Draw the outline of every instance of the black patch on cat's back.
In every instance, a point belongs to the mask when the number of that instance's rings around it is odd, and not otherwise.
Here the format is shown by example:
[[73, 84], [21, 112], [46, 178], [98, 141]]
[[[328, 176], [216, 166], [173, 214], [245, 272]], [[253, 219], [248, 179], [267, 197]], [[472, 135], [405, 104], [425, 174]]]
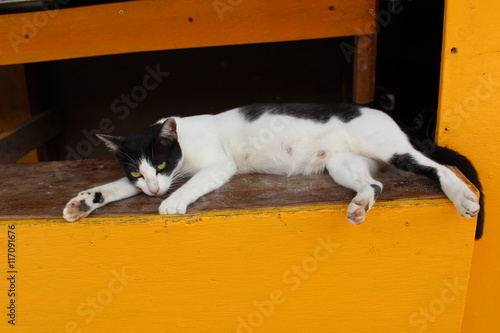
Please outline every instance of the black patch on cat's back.
[[350, 104], [346, 103], [342, 104], [327, 104], [323, 105], [319, 104], [298, 104], [255, 104], [244, 106], [239, 108], [239, 111], [247, 121], [252, 122], [260, 118], [263, 114], [282, 115], [286, 115], [302, 119], [306, 119], [322, 123], [326, 123], [333, 117], [337, 118], [345, 123], [349, 122], [357, 117], [361, 116], [361, 112], [360, 107], [354, 104]]

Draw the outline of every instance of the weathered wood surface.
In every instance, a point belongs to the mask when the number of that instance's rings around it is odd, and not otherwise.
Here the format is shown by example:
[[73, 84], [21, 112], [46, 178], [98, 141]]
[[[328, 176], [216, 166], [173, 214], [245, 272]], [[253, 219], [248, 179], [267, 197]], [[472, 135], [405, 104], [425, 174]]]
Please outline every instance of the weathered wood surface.
[[[80, 191], [123, 177], [123, 173], [116, 161], [112, 160], [88, 160], [57, 162], [49, 162], [19, 165], [0, 165], [0, 218], [14, 220], [44, 218], [60, 218], [65, 204]], [[238, 175], [221, 188], [203, 197], [189, 207], [188, 212], [239, 210], [268, 208], [286, 206], [304, 206], [332, 204], [347, 204], [354, 197], [354, 192], [335, 183], [327, 174], [312, 176], [299, 176], [290, 178], [273, 175]], [[412, 175], [408, 177], [390, 172], [382, 172], [377, 177], [385, 186], [379, 201], [422, 199], [445, 199], [444, 195], [434, 183], [426, 178]], [[166, 197], [151, 197], [141, 194], [136, 197], [113, 203], [94, 212], [94, 217], [126, 216], [157, 214], [160, 203]]]

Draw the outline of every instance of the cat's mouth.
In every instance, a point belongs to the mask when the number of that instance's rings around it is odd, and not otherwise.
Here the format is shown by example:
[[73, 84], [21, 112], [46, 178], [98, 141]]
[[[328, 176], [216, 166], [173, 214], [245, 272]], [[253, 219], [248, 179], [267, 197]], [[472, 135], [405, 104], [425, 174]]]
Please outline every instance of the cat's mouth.
[[162, 185], [157, 182], [147, 182], [143, 180], [141, 183], [141, 181], [136, 183], [135, 185], [144, 193], [149, 196], [154, 197], [161, 196], [167, 193], [170, 187], [170, 184], [165, 185], [165, 184]]
[[154, 190], [149, 189], [145, 190], [143, 188], [143, 192], [149, 196], [155, 197], [160, 196], [161, 196], [167, 193], [168, 189], [157, 189], [159, 190], [152, 189]]

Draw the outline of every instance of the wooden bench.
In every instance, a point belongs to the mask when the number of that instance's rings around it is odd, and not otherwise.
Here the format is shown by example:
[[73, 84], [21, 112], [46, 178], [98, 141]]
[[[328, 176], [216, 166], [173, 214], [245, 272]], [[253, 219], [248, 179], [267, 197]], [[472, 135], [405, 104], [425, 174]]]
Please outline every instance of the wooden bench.
[[[0, 170], [4, 176], [2, 180], [2, 196], [0, 202], [2, 219], [22, 220], [27, 219], [43, 220], [60, 219], [65, 204], [81, 190], [116, 180], [124, 176], [117, 162], [113, 160], [84, 160], [15, 165], [0, 165]], [[265, 209], [273, 207], [293, 207], [333, 205], [346, 206], [356, 193], [335, 183], [327, 174], [316, 176], [285, 177], [276, 175], [251, 175], [238, 175], [220, 189], [207, 195], [190, 206], [188, 210], [189, 214], [209, 212]], [[433, 182], [423, 177], [413, 177], [407, 178], [392, 172], [383, 172], [378, 178], [385, 186], [381, 200], [391, 202], [418, 200], [448, 200]], [[114, 203], [100, 209], [90, 217], [99, 219], [111, 217], [152, 215], [158, 213], [158, 208], [164, 198], [140, 195], [133, 198]]]
[[[392, 174], [381, 174], [377, 177], [385, 184], [384, 192], [364, 223], [355, 227], [346, 221], [346, 207], [354, 193], [337, 185], [326, 175], [290, 178], [256, 175], [238, 176], [225, 186], [193, 204], [186, 215], [161, 216], [156, 213], [162, 198], [152, 198], [142, 195], [101, 208], [83, 221], [68, 223], [61, 218], [62, 209], [67, 201], [81, 190], [123, 176], [115, 161], [72, 161], [0, 166], [0, 252], [9, 254], [0, 264], [5, 277], [0, 284], [0, 302], [6, 315], [0, 323], [1, 332], [287, 332], [460, 332], [474, 238], [475, 221], [459, 218], [453, 205], [431, 181], [420, 177], [405, 178]], [[181, 48], [283, 41], [357, 35], [354, 56], [354, 101], [365, 104], [373, 97], [375, 44], [375, 0], [290, 2], [285, 0], [269, 1], [134, 1], [45, 12], [0, 15], [0, 30], [8, 32], [0, 37], [0, 66], [111, 54]], [[21, 126], [7, 136], [28, 131], [30, 127]], [[36, 119], [36, 124], [47, 123], [49, 113]]]
[[[416, 176], [408, 178], [390, 173], [381, 173], [378, 177], [385, 185], [382, 195], [361, 226], [350, 225], [346, 219], [346, 208], [353, 192], [333, 183], [328, 175], [289, 178], [265, 175], [242, 175], [193, 204], [186, 215], [161, 216], [156, 213], [162, 198], [153, 198], [142, 195], [105, 206], [83, 221], [68, 223], [61, 218], [62, 209], [67, 201], [81, 190], [122, 177], [122, 173], [115, 160], [88, 160], [0, 166], [0, 249], [4, 253], [13, 242], [12, 258], [3, 257], [2, 269], [12, 280], [2, 280], [0, 302], [6, 306], [14, 299], [16, 327], [7, 323], [8, 318], [0, 321], [1, 331], [38, 332], [300, 332], [411, 332], [425, 327], [426, 332], [459, 332], [474, 241], [475, 221], [459, 217], [453, 205], [430, 180]], [[8, 297], [8, 288], [15, 289], [16, 297]]]

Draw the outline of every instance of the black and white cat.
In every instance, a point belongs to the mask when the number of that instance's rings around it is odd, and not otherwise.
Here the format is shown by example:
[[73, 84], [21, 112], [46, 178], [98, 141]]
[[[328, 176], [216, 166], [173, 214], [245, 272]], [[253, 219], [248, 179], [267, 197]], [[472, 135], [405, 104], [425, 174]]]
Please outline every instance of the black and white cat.
[[299, 104], [257, 104], [229, 110], [220, 114], [165, 118], [140, 131], [124, 137], [98, 136], [118, 158], [127, 177], [82, 192], [68, 202], [63, 212], [64, 219], [74, 221], [85, 217], [94, 210], [111, 202], [134, 196], [142, 191], [151, 196], [161, 196], [167, 192], [174, 181], [182, 177], [192, 177], [162, 202], [159, 208], [159, 214], [185, 214], [188, 206], [202, 196], [218, 188], [230, 180], [233, 175], [248, 173], [282, 174], [287, 176], [318, 174], [327, 170], [334, 181], [357, 192], [348, 207], [347, 218], [353, 224], [361, 223], [381, 192], [384, 185], [372, 177], [382, 162], [400, 169], [429, 177], [440, 185], [443, 191], [454, 204], [459, 214], [465, 217], [474, 217], [480, 210], [478, 197], [448, 168], [431, 160], [413, 148], [407, 137], [389, 116], [378, 110], [349, 104], [327, 105]]

